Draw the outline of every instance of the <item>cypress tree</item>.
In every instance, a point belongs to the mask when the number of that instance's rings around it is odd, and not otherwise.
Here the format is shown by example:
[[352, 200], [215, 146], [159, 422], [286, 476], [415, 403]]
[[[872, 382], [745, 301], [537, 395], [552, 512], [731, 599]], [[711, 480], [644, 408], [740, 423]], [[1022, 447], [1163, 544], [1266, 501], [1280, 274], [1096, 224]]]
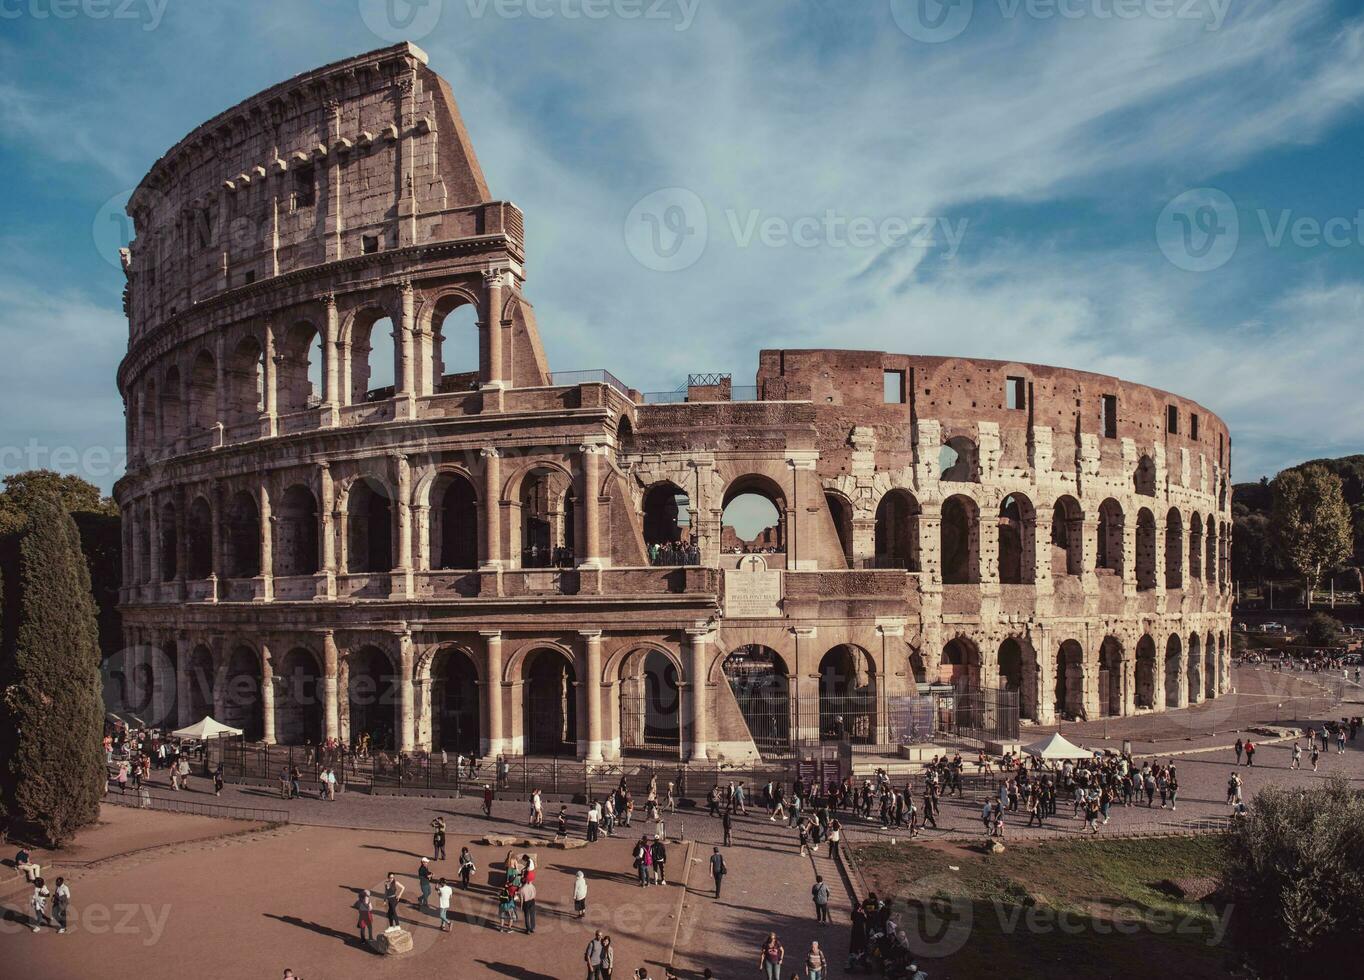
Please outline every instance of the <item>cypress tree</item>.
[[76, 524], [55, 496], [45, 495], [31, 506], [27, 527], [5, 549], [3, 589], [4, 605], [0, 654], [4, 687], [1, 755], [6, 757], [0, 793], [9, 817], [42, 833], [52, 845], [60, 845], [96, 819], [105, 778], [101, 744], [103, 715], [97, 623], [89, 576]]

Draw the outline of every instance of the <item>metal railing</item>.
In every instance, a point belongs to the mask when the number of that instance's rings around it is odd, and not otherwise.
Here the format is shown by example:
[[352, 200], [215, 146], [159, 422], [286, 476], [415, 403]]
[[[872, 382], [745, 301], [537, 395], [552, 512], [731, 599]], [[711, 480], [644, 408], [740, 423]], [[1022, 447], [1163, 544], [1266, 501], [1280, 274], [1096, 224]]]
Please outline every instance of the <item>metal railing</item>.
[[629, 394], [629, 387], [609, 371], [603, 369], [574, 371], [554, 372], [550, 376], [552, 386], [571, 386], [594, 383], [605, 384], [625, 394]]
[[105, 795], [102, 802], [125, 807], [221, 818], [278, 823], [288, 823], [290, 819], [289, 813], [284, 809], [249, 807], [206, 800], [196, 799], [193, 791], [182, 791], [188, 795], [167, 796], [152, 793], [146, 787], [132, 788], [123, 793], [111, 791]]

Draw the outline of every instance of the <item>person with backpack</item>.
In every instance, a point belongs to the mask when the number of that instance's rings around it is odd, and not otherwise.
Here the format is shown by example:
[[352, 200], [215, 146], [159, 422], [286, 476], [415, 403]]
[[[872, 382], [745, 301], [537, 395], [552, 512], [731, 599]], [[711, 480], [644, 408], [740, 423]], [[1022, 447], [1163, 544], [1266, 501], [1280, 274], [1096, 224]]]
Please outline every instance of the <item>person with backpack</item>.
[[828, 924], [830, 920], [828, 905], [830, 894], [828, 885], [824, 881], [821, 875], [816, 875], [815, 883], [812, 887], [811, 893], [815, 909], [817, 923]]
[[458, 872], [461, 882], [462, 890], [468, 891], [471, 877], [477, 870], [474, 862], [467, 846], [461, 848], [461, 852], [458, 859]]
[[1253, 766], [1253, 760], [1256, 749], [1256, 747], [1253, 742], [1247, 740], [1245, 744], [1246, 766]]
[[710, 871], [715, 884], [715, 899], [720, 898], [723, 878], [727, 873], [727, 867], [719, 848], [714, 846], [710, 861]]
[[805, 966], [807, 980], [822, 980], [828, 967], [827, 960], [817, 941], [812, 941], [810, 949], [807, 954]]

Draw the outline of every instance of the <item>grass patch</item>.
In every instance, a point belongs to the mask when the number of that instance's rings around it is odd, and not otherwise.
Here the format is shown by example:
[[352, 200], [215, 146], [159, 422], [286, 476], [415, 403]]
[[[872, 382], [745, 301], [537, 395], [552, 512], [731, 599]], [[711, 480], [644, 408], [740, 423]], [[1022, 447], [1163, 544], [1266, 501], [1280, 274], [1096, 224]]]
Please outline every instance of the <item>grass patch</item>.
[[1079, 976], [1127, 976], [1140, 964], [1140, 972], [1186, 977], [1225, 977], [1226, 949], [1221, 945], [1226, 911], [1216, 902], [1188, 902], [1167, 886], [1170, 880], [1217, 878], [1224, 854], [1220, 837], [1202, 836], [1147, 839], [1092, 840], [1010, 845], [1004, 854], [989, 856], [963, 847], [872, 844], [857, 847], [857, 857], [870, 887], [882, 897], [892, 897], [901, 922], [914, 943], [921, 964], [933, 977], [1016, 976], [1056, 976], [1057, 968]]

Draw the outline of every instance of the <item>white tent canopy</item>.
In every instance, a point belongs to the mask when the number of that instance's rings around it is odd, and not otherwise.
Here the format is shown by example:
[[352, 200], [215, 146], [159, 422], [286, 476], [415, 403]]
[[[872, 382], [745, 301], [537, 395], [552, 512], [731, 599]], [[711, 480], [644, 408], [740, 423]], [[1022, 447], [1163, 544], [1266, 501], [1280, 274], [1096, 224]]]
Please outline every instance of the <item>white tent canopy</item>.
[[1095, 754], [1091, 751], [1075, 745], [1058, 733], [1054, 733], [1043, 740], [1024, 746], [1023, 751], [1028, 754], [1048, 760], [1066, 760], [1091, 759]]
[[227, 725], [217, 721], [210, 716], [206, 716], [198, 722], [173, 732], [174, 737], [200, 740], [222, 736], [236, 736], [242, 734], [242, 730]]

